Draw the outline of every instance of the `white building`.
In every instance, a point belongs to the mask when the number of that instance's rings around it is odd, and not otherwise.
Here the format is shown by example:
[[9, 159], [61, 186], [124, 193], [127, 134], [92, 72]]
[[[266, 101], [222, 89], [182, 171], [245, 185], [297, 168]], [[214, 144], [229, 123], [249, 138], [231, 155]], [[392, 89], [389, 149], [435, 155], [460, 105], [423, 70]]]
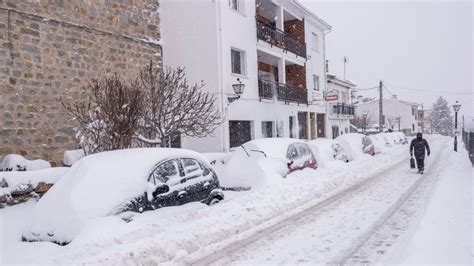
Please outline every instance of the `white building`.
[[[325, 136], [325, 105], [322, 93], [326, 84], [325, 75], [325, 36], [330, 30], [330, 26], [294, 0], [202, 0], [198, 1], [162, 0], [160, 10], [164, 56], [164, 65], [175, 67], [180, 66], [186, 67], [188, 80], [194, 82], [205, 81], [207, 90], [218, 98], [217, 105], [225, 117], [225, 122], [216, 131], [214, 136], [203, 138], [181, 138], [181, 146], [202, 152], [226, 151], [251, 139], [266, 137], [288, 137], [310, 139]], [[238, 100], [229, 103], [228, 97], [235, 96], [232, 85], [240, 82], [245, 85], [244, 91]]]
[[[418, 130], [418, 108], [421, 104], [399, 100], [396, 96], [389, 99], [383, 99], [384, 128], [387, 130], [391, 129], [394, 131], [403, 131], [405, 134], [410, 135], [415, 134]], [[364, 113], [367, 113], [367, 118], [368, 128], [378, 128], [379, 120], [379, 99], [373, 99], [373, 100], [361, 103], [355, 104], [355, 116], [362, 117]]]
[[352, 82], [343, 78], [338, 77], [332, 74], [327, 74], [327, 91], [324, 99], [327, 101], [327, 127], [330, 132], [326, 135], [329, 137], [335, 138], [340, 135], [345, 134], [350, 132], [350, 120], [355, 116], [354, 108], [351, 102], [350, 92], [356, 85]]

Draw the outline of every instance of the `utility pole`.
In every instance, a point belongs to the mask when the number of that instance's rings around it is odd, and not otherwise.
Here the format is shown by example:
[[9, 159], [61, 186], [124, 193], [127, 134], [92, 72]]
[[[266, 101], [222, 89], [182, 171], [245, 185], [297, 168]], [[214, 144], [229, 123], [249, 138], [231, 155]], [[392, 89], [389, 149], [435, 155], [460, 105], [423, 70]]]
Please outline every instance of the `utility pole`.
[[383, 81], [380, 81], [379, 86], [379, 132], [383, 132], [384, 119], [383, 118]]

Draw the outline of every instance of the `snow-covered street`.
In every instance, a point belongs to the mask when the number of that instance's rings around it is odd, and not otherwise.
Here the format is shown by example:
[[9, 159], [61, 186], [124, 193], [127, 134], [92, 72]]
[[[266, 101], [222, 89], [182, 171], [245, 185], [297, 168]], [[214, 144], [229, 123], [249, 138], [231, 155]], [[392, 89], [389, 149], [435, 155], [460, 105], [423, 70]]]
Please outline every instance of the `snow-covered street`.
[[[128, 223], [116, 216], [110, 216], [90, 221], [71, 244], [60, 246], [47, 242], [25, 243], [20, 240], [21, 231], [34, 205], [34, 201], [0, 210], [2, 235], [1, 258], [2, 264], [21, 263], [105, 263], [109, 264], [166, 262], [176, 264], [238, 264], [355, 263], [410, 263], [437, 262], [470, 264], [472, 256], [472, 242], [470, 237], [472, 232], [472, 169], [463, 149], [458, 153], [451, 152], [451, 138], [431, 137], [430, 142], [433, 152], [426, 162], [428, 171], [422, 176], [408, 168], [408, 146], [400, 145], [374, 157], [367, 156], [353, 162], [336, 167], [294, 172], [281, 182], [270, 186], [244, 192], [226, 192], [226, 200], [217, 205], [209, 207], [200, 203], [192, 203], [177, 207], [171, 207], [134, 215]], [[451, 247], [450, 252], [438, 252], [436, 258], [429, 255], [432, 248], [442, 250]], [[427, 248], [425, 241], [433, 242]], [[448, 181], [455, 176], [457, 181]]]

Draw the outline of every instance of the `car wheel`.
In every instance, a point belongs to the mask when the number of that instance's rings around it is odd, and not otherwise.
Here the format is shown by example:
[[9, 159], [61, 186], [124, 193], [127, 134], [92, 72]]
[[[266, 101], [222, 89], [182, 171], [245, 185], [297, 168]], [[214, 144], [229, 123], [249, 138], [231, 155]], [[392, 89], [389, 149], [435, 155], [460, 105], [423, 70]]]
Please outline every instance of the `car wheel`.
[[210, 206], [214, 205], [220, 202], [222, 200], [219, 198], [215, 197], [211, 199], [208, 204]]

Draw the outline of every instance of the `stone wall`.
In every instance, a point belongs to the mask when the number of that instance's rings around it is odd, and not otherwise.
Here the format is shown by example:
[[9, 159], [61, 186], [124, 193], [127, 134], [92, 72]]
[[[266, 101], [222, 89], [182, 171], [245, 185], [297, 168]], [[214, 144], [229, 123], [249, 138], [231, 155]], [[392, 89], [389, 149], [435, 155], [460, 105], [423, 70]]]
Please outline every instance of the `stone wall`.
[[157, 43], [160, 38], [158, 8], [158, 0], [29, 0], [25, 1], [7, 0], [0, 0], [0, 157], [10, 153], [22, 154], [29, 159], [42, 158], [58, 165], [62, 158], [64, 150], [78, 148], [74, 130], [75, 123], [65, 113], [60, 100], [77, 100], [84, 97], [84, 90], [91, 79], [116, 72], [126, 76], [133, 75], [151, 60], [161, 65], [161, 46]]

